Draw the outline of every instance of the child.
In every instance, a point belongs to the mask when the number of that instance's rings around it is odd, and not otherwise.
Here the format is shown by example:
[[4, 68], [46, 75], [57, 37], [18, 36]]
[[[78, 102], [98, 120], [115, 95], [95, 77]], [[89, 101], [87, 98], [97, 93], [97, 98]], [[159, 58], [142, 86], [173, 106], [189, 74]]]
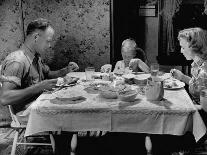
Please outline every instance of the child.
[[[123, 60], [118, 61], [116, 64], [113, 72], [116, 73], [120, 74], [124, 74], [128, 73], [132, 70], [134, 72], [138, 72], [140, 71], [148, 73], [149, 72], [149, 68], [145, 63], [146, 60], [143, 49], [137, 48], [137, 46], [136, 42], [132, 39], [127, 39], [122, 42], [121, 52]], [[139, 54], [143, 57], [141, 58], [135, 58], [137, 54]], [[138, 52], [140, 53], [137, 53]]]

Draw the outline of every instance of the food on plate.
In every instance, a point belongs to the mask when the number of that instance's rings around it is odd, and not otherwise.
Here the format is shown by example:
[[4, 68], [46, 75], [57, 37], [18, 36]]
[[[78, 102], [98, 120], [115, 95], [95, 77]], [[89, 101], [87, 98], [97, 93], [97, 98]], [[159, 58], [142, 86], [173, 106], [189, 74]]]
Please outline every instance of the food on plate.
[[106, 88], [109, 84], [109, 82], [105, 82], [104, 81], [100, 82], [93, 82], [89, 84], [89, 87], [91, 87], [96, 90], [99, 90], [101, 88], [99, 87], [105, 86]]
[[165, 81], [164, 83], [164, 87], [167, 88], [175, 88], [179, 86], [176, 81]]
[[127, 85], [122, 84], [115, 86], [111, 85], [105, 86], [100, 87], [100, 95], [104, 98], [110, 99], [114, 99], [118, 97], [118, 93], [125, 90], [129, 89], [129, 87]]
[[60, 86], [69, 85], [77, 83], [77, 81], [80, 79], [76, 77], [64, 76], [66, 77], [61, 78], [63, 77], [60, 77], [58, 78], [56, 86]]

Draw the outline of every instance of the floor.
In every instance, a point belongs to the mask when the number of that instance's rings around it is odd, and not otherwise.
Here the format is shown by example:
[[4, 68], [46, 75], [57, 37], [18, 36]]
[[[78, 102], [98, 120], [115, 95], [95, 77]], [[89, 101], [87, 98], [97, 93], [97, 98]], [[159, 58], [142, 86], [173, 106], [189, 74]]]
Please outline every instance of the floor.
[[[4, 138], [6, 132], [8, 132], [8, 128], [7, 130], [3, 129], [0, 129], [0, 155], [10, 155], [11, 149], [14, 133], [10, 134], [7, 138]], [[22, 147], [18, 147], [17, 150], [16, 154], [19, 155], [50, 155], [52, 154], [52, 150], [49, 148], [43, 148], [45, 149], [39, 148], [27, 148], [26, 150]], [[186, 153], [183, 155], [207, 155], [207, 141], [204, 143], [203, 143], [196, 147], [195, 151], [192, 153]], [[89, 145], [93, 145], [85, 142], [84, 141], [84, 146], [88, 144]], [[171, 155], [179, 155], [178, 153], [174, 153]], [[78, 154], [81, 155], [82, 155], [82, 153]]]

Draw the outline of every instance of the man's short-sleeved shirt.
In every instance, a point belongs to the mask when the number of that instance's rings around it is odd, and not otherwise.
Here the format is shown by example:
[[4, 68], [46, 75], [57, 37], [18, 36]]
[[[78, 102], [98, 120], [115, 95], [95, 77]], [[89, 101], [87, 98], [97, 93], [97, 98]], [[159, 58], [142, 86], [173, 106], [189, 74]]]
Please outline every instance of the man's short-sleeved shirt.
[[[1, 75], [3, 75], [16, 84], [20, 89], [28, 87], [41, 81], [45, 79], [49, 71], [49, 67], [43, 63], [43, 62], [39, 56], [39, 60], [36, 62], [34, 62], [35, 57], [35, 53], [33, 52], [28, 48], [24, 45], [23, 44], [22, 48], [16, 51], [9, 54], [5, 59], [2, 64]], [[38, 63], [38, 68], [37, 70], [36, 63]]]
[[[27, 46], [23, 45], [20, 49], [9, 54], [2, 63], [1, 74], [5, 76], [8, 80], [17, 85], [17, 89], [23, 89], [35, 84], [45, 79], [46, 78], [48, 73], [49, 73], [49, 67], [43, 63], [43, 62], [40, 57], [36, 58], [35, 53], [36, 52], [31, 51]], [[17, 112], [23, 110], [25, 104], [21, 105], [17, 105], [13, 106], [14, 110]], [[37, 60], [36, 62], [34, 61]]]

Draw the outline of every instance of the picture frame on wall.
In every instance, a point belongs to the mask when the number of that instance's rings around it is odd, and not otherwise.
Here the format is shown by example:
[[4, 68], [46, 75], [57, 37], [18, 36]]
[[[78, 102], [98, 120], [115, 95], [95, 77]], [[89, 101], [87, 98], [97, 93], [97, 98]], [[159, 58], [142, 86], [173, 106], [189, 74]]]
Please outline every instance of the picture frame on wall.
[[157, 0], [141, 0], [139, 7], [139, 16], [152, 17], [156, 17], [157, 15], [158, 6], [157, 5]]

